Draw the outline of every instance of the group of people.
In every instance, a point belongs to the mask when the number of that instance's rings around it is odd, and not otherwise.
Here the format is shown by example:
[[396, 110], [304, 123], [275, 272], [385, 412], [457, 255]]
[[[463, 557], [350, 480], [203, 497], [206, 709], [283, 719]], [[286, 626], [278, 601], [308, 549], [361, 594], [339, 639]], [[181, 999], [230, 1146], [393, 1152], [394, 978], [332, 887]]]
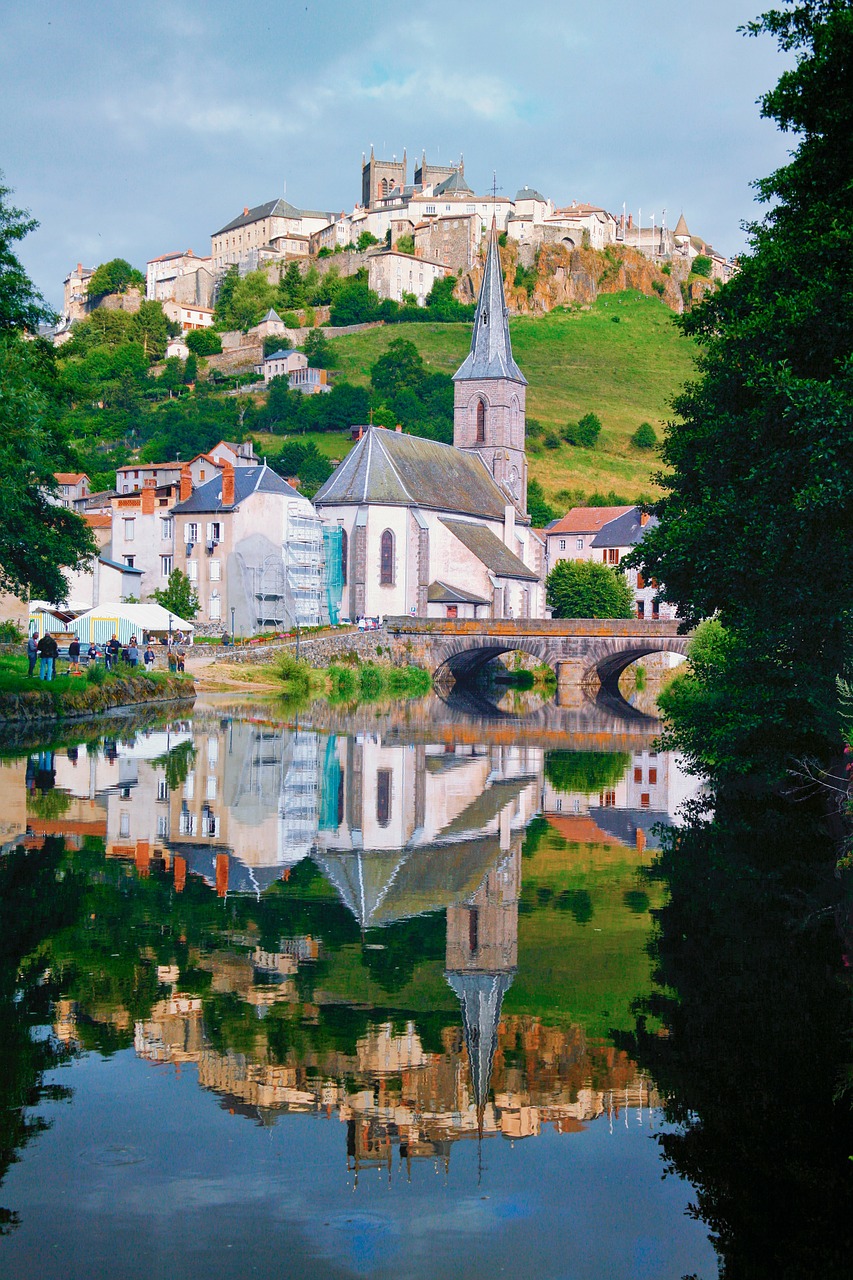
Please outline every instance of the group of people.
[[[131, 636], [127, 645], [123, 645], [114, 633], [110, 640], [102, 647], [93, 642], [89, 645], [85, 656], [89, 664], [103, 660], [106, 671], [118, 669], [120, 662], [134, 669], [140, 664], [140, 649], [136, 635]], [[59, 655], [59, 647], [54, 636], [48, 633], [40, 638], [38, 631], [33, 631], [27, 639], [28, 676], [32, 677], [39, 663], [39, 680], [52, 680], [56, 673], [56, 665]], [[81, 674], [81, 642], [75, 637], [70, 642], [68, 648], [68, 674]], [[185, 652], [182, 646], [173, 647], [164, 639], [168, 652], [168, 664], [171, 671], [183, 671], [185, 667]], [[149, 637], [141, 656], [146, 672], [150, 672], [156, 664], [156, 655]]]

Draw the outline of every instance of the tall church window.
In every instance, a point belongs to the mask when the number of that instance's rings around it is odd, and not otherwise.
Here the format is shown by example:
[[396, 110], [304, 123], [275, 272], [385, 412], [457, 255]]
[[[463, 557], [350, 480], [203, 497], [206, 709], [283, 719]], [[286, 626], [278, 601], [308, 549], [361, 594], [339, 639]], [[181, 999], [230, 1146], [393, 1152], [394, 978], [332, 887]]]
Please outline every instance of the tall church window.
[[342, 585], [347, 586], [348, 546], [348, 538], [346, 530], [341, 528], [341, 559]]
[[394, 585], [394, 535], [390, 529], [386, 529], [381, 535], [380, 546], [380, 585]]
[[379, 769], [377, 773], [376, 814], [378, 824], [384, 827], [389, 824], [391, 816], [391, 792], [392, 774], [390, 769]]
[[519, 403], [517, 397], [513, 395], [511, 403], [511, 437], [513, 446], [517, 447], [521, 447], [521, 419]]
[[484, 400], [478, 399], [476, 407], [476, 434], [475, 438], [477, 443], [484, 443], [486, 438], [485, 433], [486, 407]]

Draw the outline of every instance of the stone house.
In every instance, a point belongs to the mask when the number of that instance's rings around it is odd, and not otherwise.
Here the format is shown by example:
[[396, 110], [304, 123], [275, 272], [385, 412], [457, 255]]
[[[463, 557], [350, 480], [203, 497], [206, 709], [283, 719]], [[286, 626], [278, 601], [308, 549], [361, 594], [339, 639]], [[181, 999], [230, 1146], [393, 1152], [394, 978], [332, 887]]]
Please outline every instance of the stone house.
[[544, 616], [543, 547], [526, 514], [526, 457], [524, 449], [525, 380], [512, 356], [496, 230], [494, 223], [475, 317], [470, 354], [455, 375], [454, 446], [371, 426], [314, 497], [323, 520], [342, 529], [343, 612], [349, 616], [414, 614], [423, 617]]
[[481, 237], [481, 219], [475, 212], [454, 215], [443, 215], [418, 224], [412, 230], [416, 256], [442, 263], [451, 273], [467, 272], [478, 260]]
[[215, 275], [221, 275], [231, 264], [237, 264], [242, 269], [249, 270], [258, 265], [258, 251], [268, 250], [272, 256], [289, 253], [288, 242], [293, 237], [304, 237], [304, 254], [301, 240], [298, 256], [305, 256], [311, 234], [320, 230], [334, 220], [335, 213], [298, 209], [284, 199], [276, 199], [252, 208], [244, 207], [243, 212], [211, 236], [211, 255]]
[[62, 320], [67, 325], [76, 320], [83, 319], [89, 313], [88, 288], [88, 283], [94, 273], [95, 268], [86, 268], [79, 262], [65, 278], [63, 284], [63, 301]]
[[53, 500], [60, 505], [72, 509], [76, 508], [78, 504], [83, 503], [89, 497], [90, 489], [89, 477], [84, 473], [54, 473], [58, 489], [58, 495]]
[[631, 510], [629, 506], [610, 506], [606, 507], [573, 507], [564, 516], [548, 525], [543, 534], [546, 544], [546, 573], [550, 571], [560, 560], [586, 560], [600, 558], [594, 554], [593, 540], [606, 524]]
[[168, 253], [148, 261], [146, 268], [146, 296], [148, 300], [171, 301], [193, 304], [210, 308], [213, 304], [214, 279], [211, 258], [197, 256], [189, 249], [183, 252]]
[[424, 306], [434, 283], [450, 273], [449, 268], [439, 261], [397, 252], [392, 249], [370, 257], [368, 264], [368, 284], [380, 297], [402, 302], [404, 294], [414, 295], [419, 306]]
[[288, 377], [295, 372], [307, 369], [309, 360], [305, 354], [290, 348], [283, 348], [268, 356], [254, 366], [257, 373], [262, 375], [265, 383], [269, 383], [272, 379], [279, 377]]

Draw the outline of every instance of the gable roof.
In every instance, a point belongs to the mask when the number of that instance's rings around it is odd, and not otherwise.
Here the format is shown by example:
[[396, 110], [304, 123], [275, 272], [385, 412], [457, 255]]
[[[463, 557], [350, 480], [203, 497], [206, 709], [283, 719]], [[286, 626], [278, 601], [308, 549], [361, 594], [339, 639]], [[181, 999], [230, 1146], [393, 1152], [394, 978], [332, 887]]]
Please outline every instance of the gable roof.
[[313, 217], [323, 217], [330, 221], [334, 219], [334, 214], [318, 211], [300, 210], [284, 199], [276, 199], [249, 209], [214, 233], [214, 236], [249, 225], [255, 222], [271, 217], [277, 217], [299, 219], [306, 216]]
[[537, 190], [533, 188], [525, 187], [518, 190], [515, 199], [516, 203], [520, 201], [531, 200], [547, 203], [546, 198]]
[[173, 506], [170, 514], [212, 513], [227, 510], [232, 510], [255, 492], [272, 492], [299, 499], [300, 494], [264, 464], [258, 468], [234, 467], [235, 503], [231, 506], [222, 506], [222, 473], [217, 474], [213, 479], [195, 489], [188, 499]]
[[508, 316], [505, 300], [496, 224], [493, 218], [486, 262], [475, 315], [470, 351], [464, 362], [453, 376], [453, 381], [492, 379], [508, 379], [527, 386], [527, 381], [513, 358], [508, 325]]
[[467, 603], [477, 605], [489, 605], [490, 601], [471, 592], [451, 586], [440, 580], [436, 580], [429, 584], [427, 597], [428, 603], [439, 603], [452, 604]]
[[596, 548], [634, 546], [641, 542], [647, 530], [658, 523], [657, 517], [649, 515], [643, 524], [640, 509], [636, 506], [606, 524], [594, 538], [591, 545]]
[[314, 500], [315, 506], [376, 504], [418, 507], [503, 520], [507, 499], [478, 455], [427, 439], [370, 425], [361, 439], [318, 491]]
[[442, 519], [441, 523], [494, 574], [498, 577], [538, 581], [538, 574], [526, 566], [521, 559], [508, 549], [492, 531], [485, 526], [449, 519]]
[[606, 507], [573, 507], [560, 519], [550, 524], [545, 532], [548, 536], [577, 533], [597, 533], [609, 522], [635, 508], [626, 506]]

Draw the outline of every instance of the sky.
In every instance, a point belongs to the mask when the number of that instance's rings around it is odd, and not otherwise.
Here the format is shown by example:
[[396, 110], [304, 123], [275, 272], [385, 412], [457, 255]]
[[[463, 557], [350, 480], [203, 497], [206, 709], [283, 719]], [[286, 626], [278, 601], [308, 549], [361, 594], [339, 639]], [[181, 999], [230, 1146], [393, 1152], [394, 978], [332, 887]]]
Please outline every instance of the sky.
[[769, 5], [761, 0], [659, 0], [652, 6], [621, 0], [522, 0], [514, 5], [471, 0], [432, 0], [427, 4], [354, 0], [100, 0], [5, 0], [0, 55], [0, 166], [15, 205], [29, 210], [41, 225], [20, 246], [20, 257], [37, 287], [54, 307], [61, 304], [63, 277], [79, 262], [91, 267], [118, 256], [141, 268], [156, 255], [188, 248], [209, 255], [211, 234], [248, 207], [284, 194], [297, 207], [349, 212], [361, 195], [361, 155], [373, 145], [379, 157], [408, 154], [410, 179], [415, 157], [446, 163], [464, 155], [466, 179], [480, 194], [497, 185], [508, 196], [528, 184], [562, 205], [576, 199], [662, 221], [672, 227], [683, 210], [690, 229], [729, 257], [745, 248], [742, 223], [759, 215], [751, 183], [783, 163], [796, 141], [759, 116], [757, 101], [788, 65], [770, 37], [747, 38], [736, 30]]

